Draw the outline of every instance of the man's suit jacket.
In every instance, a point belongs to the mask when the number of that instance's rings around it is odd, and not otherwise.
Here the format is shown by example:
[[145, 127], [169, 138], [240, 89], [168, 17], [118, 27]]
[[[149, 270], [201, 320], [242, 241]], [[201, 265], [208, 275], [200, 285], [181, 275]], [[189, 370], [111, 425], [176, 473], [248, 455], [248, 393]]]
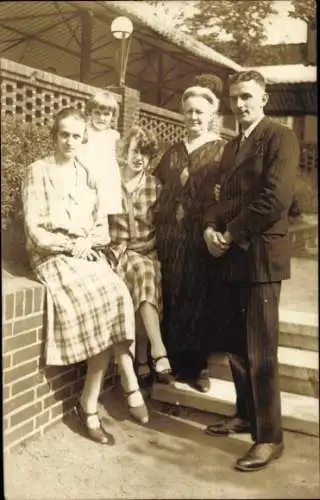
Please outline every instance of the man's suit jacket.
[[295, 133], [286, 127], [264, 117], [237, 152], [238, 138], [233, 139], [227, 143], [221, 161], [219, 176], [221, 188], [219, 202], [214, 201], [213, 189], [208, 197], [204, 212], [204, 227], [211, 226], [222, 232], [229, 230], [233, 240], [230, 248], [223, 256], [215, 259], [215, 272], [217, 278], [230, 281], [239, 280], [264, 283], [290, 278], [290, 242], [288, 236], [288, 211], [292, 202], [299, 159], [299, 146]]

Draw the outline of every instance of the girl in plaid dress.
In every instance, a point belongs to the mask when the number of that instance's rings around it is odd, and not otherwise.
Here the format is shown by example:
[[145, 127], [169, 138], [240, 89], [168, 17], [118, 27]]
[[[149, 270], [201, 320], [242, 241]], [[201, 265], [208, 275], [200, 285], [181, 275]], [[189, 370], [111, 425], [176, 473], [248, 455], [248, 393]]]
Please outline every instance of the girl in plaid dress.
[[[140, 336], [137, 343], [138, 375], [140, 385], [149, 385], [152, 379], [150, 368], [148, 364], [148, 338], [150, 342], [150, 349], [154, 374], [158, 381], [167, 384], [173, 381], [170, 365], [160, 331], [160, 319], [162, 312], [161, 277], [160, 267], [155, 248], [154, 208], [159, 194], [160, 184], [155, 177], [147, 173], [150, 160], [154, 157], [157, 151], [156, 141], [148, 131], [138, 128], [133, 128], [124, 142], [124, 155], [127, 159], [121, 170], [123, 191], [123, 214], [109, 217], [111, 243], [108, 250], [116, 271], [123, 279], [127, 285], [132, 297], [137, 319], [147, 335]], [[139, 327], [137, 334], [142, 333]]]
[[37, 278], [46, 285], [48, 314], [46, 349], [46, 364], [67, 365], [87, 360], [87, 372], [83, 392], [75, 408], [89, 438], [104, 444], [110, 443], [100, 423], [97, 413], [98, 399], [103, 379], [113, 350], [120, 368], [122, 384], [127, 394], [129, 409], [132, 416], [141, 423], [148, 422], [148, 413], [139, 389], [130, 349], [134, 344], [134, 312], [129, 292], [121, 279], [112, 271], [102, 251], [109, 241], [109, 234], [105, 222], [105, 216], [99, 205], [96, 189], [85, 167], [76, 159], [76, 151], [84, 138], [86, 127], [85, 117], [75, 108], [64, 108], [56, 117], [52, 135], [55, 145], [55, 154], [30, 164], [22, 190], [27, 246], [32, 267]]

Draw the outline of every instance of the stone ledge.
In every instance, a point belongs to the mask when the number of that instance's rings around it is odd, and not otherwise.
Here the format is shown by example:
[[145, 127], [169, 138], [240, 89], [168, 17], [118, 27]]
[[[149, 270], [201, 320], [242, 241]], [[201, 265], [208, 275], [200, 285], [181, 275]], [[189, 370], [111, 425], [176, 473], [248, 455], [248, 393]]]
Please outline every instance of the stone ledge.
[[[279, 365], [280, 385], [281, 390], [290, 393], [319, 398], [319, 373], [318, 352], [309, 350], [303, 350], [292, 347], [287, 347], [280, 345], [278, 352]], [[210, 377], [219, 379], [232, 381], [232, 376], [227, 355], [219, 354], [214, 354], [209, 357], [208, 365]]]
[[[199, 392], [185, 384], [176, 382], [174, 387], [162, 384], [155, 384], [153, 387], [152, 398], [156, 400], [179, 406], [183, 406], [195, 408], [206, 412], [213, 413], [225, 416], [234, 416], [236, 396], [233, 382], [217, 379], [211, 379], [211, 388], [209, 392], [205, 394]], [[306, 396], [292, 394], [282, 391], [281, 394], [282, 416], [282, 424], [284, 429], [292, 431], [315, 436], [319, 436], [319, 400], [315, 398]]]
[[[45, 297], [46, 287], [35, 279], [30, 269], [18, 264], [6, 262], [3, 266], [2, 275], [3, 292], [2, 296], [3, 310], [3, 352], [2, 356], [4, 373], [3, 382], [3, 398], [5, 411], [3, 416], [4, 440], [4, 449], [8, 450], [32, 437], [42, 435], [48, 429], [67, 415], [70, 411], [74, 402], [82, 388], [85, 370], [84, 362], [68, 366], [45, 366], [43, 357], [45, 337]], [[114, 385], [116, 370], [114, 363], [110, 363], [109, 369], [106, 375], [105, 384], [110, 383]]]
[[291, 310], [287, 310], [280, 307], [279, 316], [280, 323], [280, 327], [281, 331], [294, 333], [301, 334], [305, 333], [314, 337], [318, 337], [318, 313], [304, 312], [295, 311]]
[[[31, 270], [19, 264], [3, 263], [2, 278], [2, 300], [3, 304], [8, 300], [10, 295], [17, 295], [22, 293], [22, 295], [26, 294], [39, 293], [44, 299], [45, 293], [45, 287], [43, 284], [36, 280]], [[6, 319], [6, 315], [2, 316]], [[15, 314], [13, 320], [16, 316]]]

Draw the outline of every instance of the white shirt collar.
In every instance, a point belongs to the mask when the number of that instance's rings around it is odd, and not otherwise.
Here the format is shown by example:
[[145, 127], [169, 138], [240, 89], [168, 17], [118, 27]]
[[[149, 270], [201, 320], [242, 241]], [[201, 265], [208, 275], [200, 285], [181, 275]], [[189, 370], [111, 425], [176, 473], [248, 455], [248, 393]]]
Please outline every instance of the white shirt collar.
[[244, 138], [248, 138], [249, 136], [257, 126], [262, 120], [264, 117], [264, 115], [263, 115], [260, 117], [254, 122], [242, 133], [244, 137]]

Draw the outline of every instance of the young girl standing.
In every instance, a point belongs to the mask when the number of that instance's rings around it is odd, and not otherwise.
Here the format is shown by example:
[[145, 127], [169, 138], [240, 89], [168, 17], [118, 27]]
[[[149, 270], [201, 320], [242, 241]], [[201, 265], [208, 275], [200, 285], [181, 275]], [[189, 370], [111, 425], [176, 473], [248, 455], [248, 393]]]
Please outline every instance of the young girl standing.
[[122, 209], [121, 198], [121, 178], [118, 164], [116, 158], [116, 144], [120, 137], [119, 132], [113, 128], [118, 112], [118, 104], [113, 94], [107, 91], [100, 91], [91, 97], [86, 106], [86, 111], [88, 118], [87, 141], [82, 147], [79, 153], [79, 158], [88, 168], [96, 183], [98, 190], [102, 189], [101, 194], [101, 207], [104, 211], [106, 215], [120, 213]]
[[[148, 364], [148, 339], [150, 344], [153, 371], [157, 381], [168, 384], [173, 381], [170, 365], [160, 331], [160, 318], [162, 311], [161, 278], [160, 267], [155, 248], [154, 210], [159, 192], [160, 186], [156, 178], [147, 172], [150, 161], [155, 155], [157, 151], [156, 141], [148, 131], [138, 128], [133, 128], [124, 142], [124, 151], [125, 163], [121, 168], [123, 200], [122, 214], [109, 216], [109, 222], [111, 242], [109, 246], [109, 255], [115, 270], [125, 282], [131, 294], [137, 319], [143, 326], [148, 337], [139, 336], [137, 340], [137, 366], [139, 386], [148, 385], [152, 380], [150, 368]], [[137, 328], [137, 334], [142, 333]]]

